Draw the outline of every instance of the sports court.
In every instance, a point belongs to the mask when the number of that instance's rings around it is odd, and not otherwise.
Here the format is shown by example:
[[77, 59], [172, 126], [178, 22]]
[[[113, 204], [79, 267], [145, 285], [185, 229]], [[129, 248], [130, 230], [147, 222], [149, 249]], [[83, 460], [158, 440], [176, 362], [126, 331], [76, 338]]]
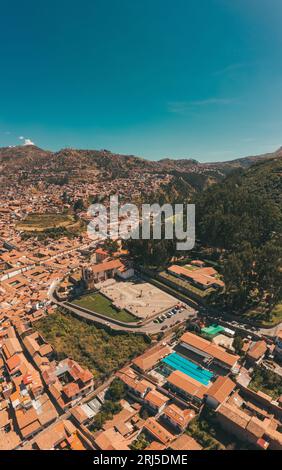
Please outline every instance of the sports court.
[[225, 328], [219, 325], [218, 325], [215, 324], [210, 326], [202, 328], [201, 332], [208, 336], [215, 336], [221, 333], [225, 330]]

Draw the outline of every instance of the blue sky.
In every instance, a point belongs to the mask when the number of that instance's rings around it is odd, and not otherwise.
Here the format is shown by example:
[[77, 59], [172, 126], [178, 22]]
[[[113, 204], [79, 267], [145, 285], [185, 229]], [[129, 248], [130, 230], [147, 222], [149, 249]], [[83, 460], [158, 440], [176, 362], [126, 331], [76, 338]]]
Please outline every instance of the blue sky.
[[204, 161], [227, 160], [235, 157], [272, 151], [282, 145], [282, 27], [282, 0], [66, 0], [42, 2], [37, 0], [15, 1], [1, 3], [0, 54], [0, 146], [17, 145], [29, 139], [41, 147], [56, 150], [63, 147], [90, 148], [106, 148], [116, 152], [134, 154], [155, 159], [163, 157], [192, 157]]

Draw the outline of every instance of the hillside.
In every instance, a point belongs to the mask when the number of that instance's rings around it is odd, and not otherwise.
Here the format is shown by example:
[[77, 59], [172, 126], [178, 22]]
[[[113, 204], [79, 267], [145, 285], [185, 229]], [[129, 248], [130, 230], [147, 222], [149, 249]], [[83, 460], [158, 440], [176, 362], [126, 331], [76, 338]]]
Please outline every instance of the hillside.
[[[224, 295], [214, 298], [215, 308], [224, 311], [241, 314], [259, 306], [262, 320], [270, 320], [274, 306], [280, 302], [282, 297], [282, 242], [281, 238], [282, 228], [282, 159], [278, 157], [261, 161], [246, 169], [239, 169], [233, 172], [222, 181], [212, 185], [205, 190], [192, 193], [192, 200], [196, 206], [196, 246], [194, 252], [185, 254], [187, 256], [197, 257], [217, 262], [224, 277], [226, 289]], [[172, 257], [184, 254], [176, 250], [175, 241], [167, 240], [134, 240], [127, 244], [132, 255], [143, 264], [158, 267], [170, 262]], [[164, 189], [161, 198], [165, 200], [176, 198], [183, 201], [191, 200], [187, 195], [187, 185], [174, 181]]]
[[0, 165], [1, 173], [4, 171], [10, 172], [13, 169], [18, 170], [22, 168], [29, 168], [33, 166], [42, 164], [48, 158], [52, 155], [52, 153], [41, 149], [36, 146], [32, 145], [27, 146], [5, 147], [0, 148]]
[[184, 185], [189, 194], [205, 189], [212, 184], [220, 181], [235, 168], [246, 168], [259, 161], [282, 156], [282, 150], [280, 149], [272, 154], [268, 154], [252, 157], [248, 157], [227, 162], [209, 163], [201, 163], [193, 159], [173, 159], [167, 158], [156, 161], [147, 160], [133, 155], [121, 155], [105, 150], [93, 150], [63, 149], [57, 152], [43, 150], [33, 145], [26, 146], [8, 147], [0, 148], [0, 160], [1, 182], [12, 182], [25, 180], [27, 176], [38, 175], [46, 182], [62, 182], [91, 181], [93, 177], [99, 175], [102, 179], [109, 180], [116, 178], [129, 178], [133, 176], [151, 174], [162, 175], [167, 174], [173, 177], [173, 186]]
[[196, 234], [201, 244], [214, 250], [222, 264], [226, 289], [224, 297], [224, 305], [219, 306], [233, 313], [242, 313], [259, 309], [262, 319], [271, 320], [274, 306], [280, 302], [282, 297], [282, 184], [282, 158], [275, 158], [258, 163], [245, 170], [239, 170], [230, 175], [221, 183], [217, 184], [196, 196]]
[[197, 211], [197, 235], [204, 243], [221, 248], [230, 249], [244, 240], [258, 245], [270, 237], [272, 231], [278, 231], [281, 223], [282, 207], [282, 158], [275, 158], [255, 164], [246, 170], [239, 170], [232, 173], [221, 183], [217, 184], [198, 195], [195, 200]]
[[[281, 158], [282, 156], [282, 147], [279, 148], [279, 149], [274, 152], [270, 153], [267, 153], [255, 156], [250, 156], [237, 159], [228, 162], [224, 162], [224, 164], [228, 164], [231, 167], [241, 167], [246, 168], [253, 164], [258, 163], [261, 161], [267, 160], [275, 158]], [[220, 163], [216, 163], [217, 166]]]

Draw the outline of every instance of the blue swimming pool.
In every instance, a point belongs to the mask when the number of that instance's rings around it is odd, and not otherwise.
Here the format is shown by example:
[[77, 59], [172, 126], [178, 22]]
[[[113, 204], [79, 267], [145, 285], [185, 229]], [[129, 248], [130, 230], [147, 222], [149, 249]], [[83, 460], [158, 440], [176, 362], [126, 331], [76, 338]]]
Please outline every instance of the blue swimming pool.
[[195, 380], [205, 385], [208, 385], [213, 376], [213, 373], [197, 365], [176, 353], [173, 353], [162, 359], [162, 362], [174, 370], [178, 370], [193, 378]]

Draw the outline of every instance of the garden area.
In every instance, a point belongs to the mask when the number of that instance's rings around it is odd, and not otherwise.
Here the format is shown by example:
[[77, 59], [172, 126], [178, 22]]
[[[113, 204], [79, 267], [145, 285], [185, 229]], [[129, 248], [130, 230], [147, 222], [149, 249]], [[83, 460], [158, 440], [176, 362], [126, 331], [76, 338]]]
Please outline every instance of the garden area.
[[149, 446], [150, 442], [147, 437], [145, 433], [144, 434], [143, 432], [139, 434], [137, 438], [130, 446], [131, 450], [135, 450], [138, 451], [143, 450], [147, 447]]
[[40, 214], [34, 213], [35, 214], [30, 214], [24, 219], [17, 224], [17, 229], [21, 231], [38, 231], [38, 232], [61, 227], [65, 228], [75, 223], [74, 216], [66, 214], [48, 213], [44, 213]]
[[85, 367], [89, 368], [94, 375], [94, 379], [104, 379], [108, 377], [130, 360], [144, 352], [149, 345], [149, 340], [141, 335], [109, 332], [92, 324], [91, 325], [68, 314], [62, 314], [58, 309], [55, 313], [45, 317], [36, 322], [36, 327], [47, 341], [51, 343], [55, 350], [59, 359], [66, 357], [70, 357]]
[[43, 241], [49, 238], [54, 239], [58, 239], [62, 237], [66, 237], [70, 239], [80, 235], [85, 229], [85, 223], [81, 220], [76, 220], [75, 216], [67, 214], [47, 213], [41, 214], [30, 214], [24, 219], [18, 222], [16, 226], [16, 229], [21, 232], [21, 239], [26, 240], [35, 237], [39, 240]]
[[93, 432], [100, 430], [106, 421], [111, 420], [115, 414], [119, 413], [122, 409], [120, 402], [121, 399], [125, 398], [126, 394], [126, 388], [123, 382], [122, 382], [117, 378], [115, 378], [107, 390], [105, 396], [105, 400], [99, 411], [95, 416], [90, 424], [90, 430]]
[[186, 431], [187, 434], [195, 439], [202, 446], [204, 450], [230, 450], [247, 449], [251, 449], [248, 443], [243, 443], [230, 434], [225, 432], [221, 429], [219, 425], [216, 421], [216, 417], [214, 412], [210, 410], [204, 409], [201, 414], [195, 417], [190, 423]]
[[76, 305], [98, 313], [113, 319], [128, 323], [129, 322], [135, 322], [138, 320], [135, 316], [128, 312], [124, 309], [119, 310], [113, 307], [112, 302], [100, 293], [89, 293], [91, 294], [86, 294], [77, 299], [71, 302], [74, 305]]
[[261, 367], [256, 367], [253, 373], [251, 382], [249, 384], [249, 388], [255, 391], [255, 392], [260, 391], [265, 393], [275, 399], [279, 398], [282, 394], [282, 380], [280, 376], [269, 370], [265, 369]]

